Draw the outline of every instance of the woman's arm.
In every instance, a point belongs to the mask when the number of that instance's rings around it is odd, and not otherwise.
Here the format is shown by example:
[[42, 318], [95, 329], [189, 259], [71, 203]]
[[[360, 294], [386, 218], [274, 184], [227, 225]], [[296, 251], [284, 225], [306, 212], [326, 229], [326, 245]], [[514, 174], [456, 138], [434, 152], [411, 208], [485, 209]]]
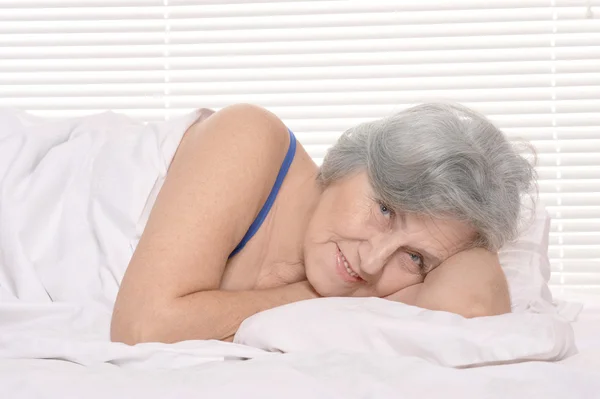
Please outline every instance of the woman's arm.
[[189, 339], [224, 339], [234, 333], [242, 320], [261, 310], [315, 296], [310, 287], [300, 283], [286, 287], [252, 292], [221, 292], [219, 288], [228, 257], [243, 236], [269, 194], [289, 144], [287, 128], [277, 117], [262, 108], [241, 103], [218, 111], [202, 122], [188, 129], [179, 146], [140, 240], [123, 279], [115, 305], [111, 327], [111, 340], [132, 344], [144, 341], [174, 342]]
[[[126, 305], [116, 309], [112, 319], [118, 322], [113, 322], [111, 333], [112, 340], [132, 344], [144, 342], [162, 342], [169, 343], [187, 340], [210, 339], [228, 340], [232, 339], [243, 320], [261, 311], [294, 302], [319, 297], [307, 281], [303, 281], [280, 287], [260, 290], [240, 291], [221, 291], [217, 290], [196, 292], [191, 294], [164, 302], [162, 306], [155, 306], [149, 319], [134, 318], [135, 323], [128, 323], [123, 320], [131, 315], [131, 311], [127, 311]], [[126, 312], [122, 317], [120, 312]]]
[[441, 310], [459, 314], [465, 317], [473, 317], [497, 315], [511, 312], [511, 307], [507, 281], [499, 263], [498, 255], [481, 248], [474, 248], [457, 253], [428, 274], [420, 287], [416, 296], [414, 306], [435, 310]]

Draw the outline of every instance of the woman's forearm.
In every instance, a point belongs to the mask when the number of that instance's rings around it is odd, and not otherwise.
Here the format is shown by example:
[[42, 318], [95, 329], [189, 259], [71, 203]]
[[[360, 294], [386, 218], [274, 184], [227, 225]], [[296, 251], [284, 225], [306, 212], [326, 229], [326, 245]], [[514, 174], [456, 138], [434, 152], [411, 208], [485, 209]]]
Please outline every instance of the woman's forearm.
[[511, 312], [511, 306], [508, 285], [496, 254], [481, 248], [473, 248], [456, 253], [427, 275], [419, 291], [415, 301], [415, 306], [433, 310], [441, 310], [459, 314], [468, 318], [503, 314]]
[[[120, 315], [116, 312], [113, 318], [113, 324], [111, 330], [111, 339], [129, 344], [134, 344], [144, 342], [163, 342], [168, 343], [186, 340], [221, 339], [231, 340], [243, 320], [261, 311], [294, 302], [319, 297], [308, 283], [304, 281], [280, 287], [261, 290], [241, 291], [206, 291], [190, 294], [165, 303], [150, 310], [138, 312], [138, 315]], [[126, 318], [135, 316], [136, 320]]]

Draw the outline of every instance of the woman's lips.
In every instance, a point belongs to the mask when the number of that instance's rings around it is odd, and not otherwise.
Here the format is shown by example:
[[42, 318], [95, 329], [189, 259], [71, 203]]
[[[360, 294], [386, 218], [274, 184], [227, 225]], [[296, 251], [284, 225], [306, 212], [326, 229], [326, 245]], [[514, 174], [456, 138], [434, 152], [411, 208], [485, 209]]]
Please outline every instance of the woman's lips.
[[356, 275], [356, 272], [348, 266], [347, 268], [344, 262], [345, 258], [339, 247], [338, 248], [336, 244], [336, 270], [338, 274], [344, 281], [349, 282], [358, 282], [365, 281], [361, 277]]

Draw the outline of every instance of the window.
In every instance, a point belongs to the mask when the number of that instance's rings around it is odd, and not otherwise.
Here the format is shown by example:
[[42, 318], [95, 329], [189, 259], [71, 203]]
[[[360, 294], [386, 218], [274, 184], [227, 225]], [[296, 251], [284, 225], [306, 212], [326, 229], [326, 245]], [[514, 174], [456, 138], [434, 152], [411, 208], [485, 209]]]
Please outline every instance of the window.
[[91, 0], [5, 0], [0, 2], [0, 106], [26, 109], [43, 116], [72, 116], [112, 109], [148, 121], [167, 118], [200, 107], [219, 108], [237, 102], [257, 103], [275, 112], [290, 126], [318, 163], [342, 131], [359, 122], [377, 118], [423, 101], [455, 100], [486, 114], [512, 138], [530, 139], [537, 149], [540, 194], [553, 218], [549, 252], [553, 269], [552, 283], [555, 290], [600, 290], [600, 0], [309, 1]]

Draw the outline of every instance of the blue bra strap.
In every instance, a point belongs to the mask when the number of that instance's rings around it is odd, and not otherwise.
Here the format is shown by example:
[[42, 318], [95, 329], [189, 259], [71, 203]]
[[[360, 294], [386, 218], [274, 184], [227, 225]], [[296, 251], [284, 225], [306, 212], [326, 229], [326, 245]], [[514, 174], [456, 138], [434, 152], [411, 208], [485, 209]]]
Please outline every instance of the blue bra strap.
[[291, 165], [294, 158], [296, 147], [296, 140], [294, 135], [290, 129], [288, 128], [290, 139], [290, 145], [284, 159], [273, 187], [265, 203], [243, 238], [229, 256], [230, 258], [237, 254], [255, 234], [261, 226], [273, 204], [285, 177]]

